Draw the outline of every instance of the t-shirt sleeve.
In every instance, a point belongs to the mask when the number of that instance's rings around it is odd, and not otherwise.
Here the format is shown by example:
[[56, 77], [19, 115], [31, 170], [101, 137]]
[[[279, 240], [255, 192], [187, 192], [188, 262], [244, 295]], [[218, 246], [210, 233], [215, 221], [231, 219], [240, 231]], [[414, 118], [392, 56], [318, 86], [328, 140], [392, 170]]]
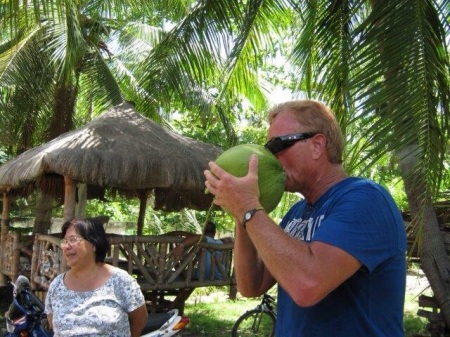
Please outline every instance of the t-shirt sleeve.
[[118, 275], [117, 282], [115, 286], [117, 296], [120, 300], [125, 311], [129, 313], [133, 311], [141, 306], [145, 304], [145, 299], [139, 285], [135, 279], [123, 270], [118, 269], [117, 271]]
[[321, 241], [339, 247], [356, 258], [372, 272], [380, 263], [396, 253], [399, 248], [399, 226], [403, 225], [396, 205], [387, 193], [371, 185], [366, 185], [356, 189], [352, 189], [341, 195], [330, 210], [326, 213], [322, 222], [314, 235], [313, 241]]

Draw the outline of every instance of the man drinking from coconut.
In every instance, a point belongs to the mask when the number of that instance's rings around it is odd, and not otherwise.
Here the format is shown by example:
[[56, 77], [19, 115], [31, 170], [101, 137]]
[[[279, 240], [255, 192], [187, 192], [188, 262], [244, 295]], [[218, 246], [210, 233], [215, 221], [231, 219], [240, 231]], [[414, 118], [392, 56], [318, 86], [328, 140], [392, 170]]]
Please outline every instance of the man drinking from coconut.
[[302, 193], [305, 199], [292, 206], [278, 226], [261, 207], [258, 184], [258, 155], [250, 156], [248, 173], [242, 177], [233, 176], [211, 161], [209, 170], [205, 171], [207, 189], [215, 195], [214, 202], [234, 216], [236, 225], [235, 252], [235, 268], [238, 287], [242, 295], [250, 297], [260, 296], [278, 282], [278, 310], [276, 336], [332, 337], [377, 336], [395, 337], [403, 335], [403, 310], [406, 276], [406, 236], [401, 215], [393, 199], [385, 189], [371, 180], [347, 176], [342, 165], [343, 137], [335, 117], [323, 103], [312, 100], [298, 100], [280, 104], [270, 111], [267, 149], [273, 153], [282, 165], [286, 174], [285, 191]]

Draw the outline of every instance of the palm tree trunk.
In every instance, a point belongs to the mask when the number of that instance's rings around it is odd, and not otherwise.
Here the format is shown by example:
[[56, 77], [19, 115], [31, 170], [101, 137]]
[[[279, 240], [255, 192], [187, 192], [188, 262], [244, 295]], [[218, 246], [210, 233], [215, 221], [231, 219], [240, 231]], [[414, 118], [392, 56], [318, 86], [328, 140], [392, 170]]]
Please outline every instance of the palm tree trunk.
[[[57, 86], [54, 101], [54, 105], [52, 118], [48, 129], [47, 130], [47, 137], [49, 141], [64, 133], [73, 129], [73, 118], [75, 110], [75, 105], [78, 88], [69, 84], [61, 84]], [[43, 233], [47, 234], [51, 224], [52, 211], [51, 204], [52, 206], [52, 201], [48, 195], [41, 193], [38, 197], [35, 224], [33, 231], [35, 233]]]
[[51, 140], [64, 133], [73, 129], [74, 125], [73, 121], [73, 117], [75, 112], [75, 105], [77, 94], [77, 87], [70, 84], [60, 84], [57, 88], [55, 93], [54, 100], [54, 105], [52, 118], [48, 129], [47, 134], [48, 140]]
[[41, 191], [39, 194], [37, 199], [35, 220], [33, 228], [33, 235], [40, 234], [48, 234], [51, 224], [52, 209], [53, 205], [53, 200], [51, 196]]
[[435, 298], [438, 303], [444, 318], [448, 327], [450, 327], [450, 285], [450, 263], [440, 230], [435, 209], [432, 202], [430, 194], [423, 178], [422, 171], [418, 167], [419, 159], [416, 154], [416, 148], [413, 144], [405, 147], [399, 152], [401, 173], [405, 184], [405, 190], [407, 195], [414, 228], [419, 239], [419, 254], [421, 261], [421, 266], [429, 282]]

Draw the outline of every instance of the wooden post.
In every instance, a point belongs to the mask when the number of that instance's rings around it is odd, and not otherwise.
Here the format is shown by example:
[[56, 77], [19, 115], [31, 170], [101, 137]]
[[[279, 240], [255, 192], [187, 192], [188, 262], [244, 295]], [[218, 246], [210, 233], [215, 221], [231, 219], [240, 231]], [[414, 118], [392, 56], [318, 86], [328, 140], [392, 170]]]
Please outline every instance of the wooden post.
[[75, 217], [76, 193], [76, 184], [74, 180], [72, 178], [65, 176], [64, 179], [65, 186], [64, 207], [64, 221], [66, 221], [70, 220]]
[[139, 236], [143, 235], [143, 229], [147, 204], [147, 202], [149, 194], [149, 190], [140, 190], [139, 193], [140, 206], [139, 211], [137, 226], [137, 235]]
[[76, 204], [75, 211], [75, 215], [78, 217], [85, 217], [85, 211], [87, 203], [87, 184], [85, 183], [78, 183], [77, 187], [77, 191], [78, 201]]
[[1, 235], [0, 244], [1, 248], [0, 265], [0, 286], [6, 286], [6, 277], [2, 272], [2, 266], [3, 256], [2, 258], [5, 248], [5, 244], [7, 236], [9, 229], [9, 225], [10, 221], [9, 216], [9, 211], [10, 203], [9, 196], [7, 191], [3, 191], [3, 205], [1, 223]]
[[33, 229], [33, 235], [38, 234], [47, 234], [49, 231], [51, 226], [52, 210], [53, 199], [50, 194], [46, 194], [42, 189], [38, 196], [36, 206], [35, 219]]

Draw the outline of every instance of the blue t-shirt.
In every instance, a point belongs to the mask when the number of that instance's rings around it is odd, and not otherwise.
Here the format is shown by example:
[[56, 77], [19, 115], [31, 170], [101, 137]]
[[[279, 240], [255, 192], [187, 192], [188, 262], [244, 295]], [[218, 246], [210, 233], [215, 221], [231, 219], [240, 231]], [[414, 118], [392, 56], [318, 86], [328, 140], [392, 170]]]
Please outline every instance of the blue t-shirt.
[[364, 264], [356, 273], [314, 306], [304, 308], [297, 305], [284, 290], [278, 285], [278, 313], [276, 329], [276, 337], [330, 337], [365, 337], [378, 336], [393, 337], [404, 336], [403, 327], [403, 313], [406, 277], [406, 236], [402, 217], [393, 199], [384, 188], [370, 180], [358, 178], [348, 178], [331, 187], [314, 205], [309, 205], [303, 200], [295, 204], [284, 217], [280, 225], [290, 236], [306, 241], [320, 241], [342, 249]]

